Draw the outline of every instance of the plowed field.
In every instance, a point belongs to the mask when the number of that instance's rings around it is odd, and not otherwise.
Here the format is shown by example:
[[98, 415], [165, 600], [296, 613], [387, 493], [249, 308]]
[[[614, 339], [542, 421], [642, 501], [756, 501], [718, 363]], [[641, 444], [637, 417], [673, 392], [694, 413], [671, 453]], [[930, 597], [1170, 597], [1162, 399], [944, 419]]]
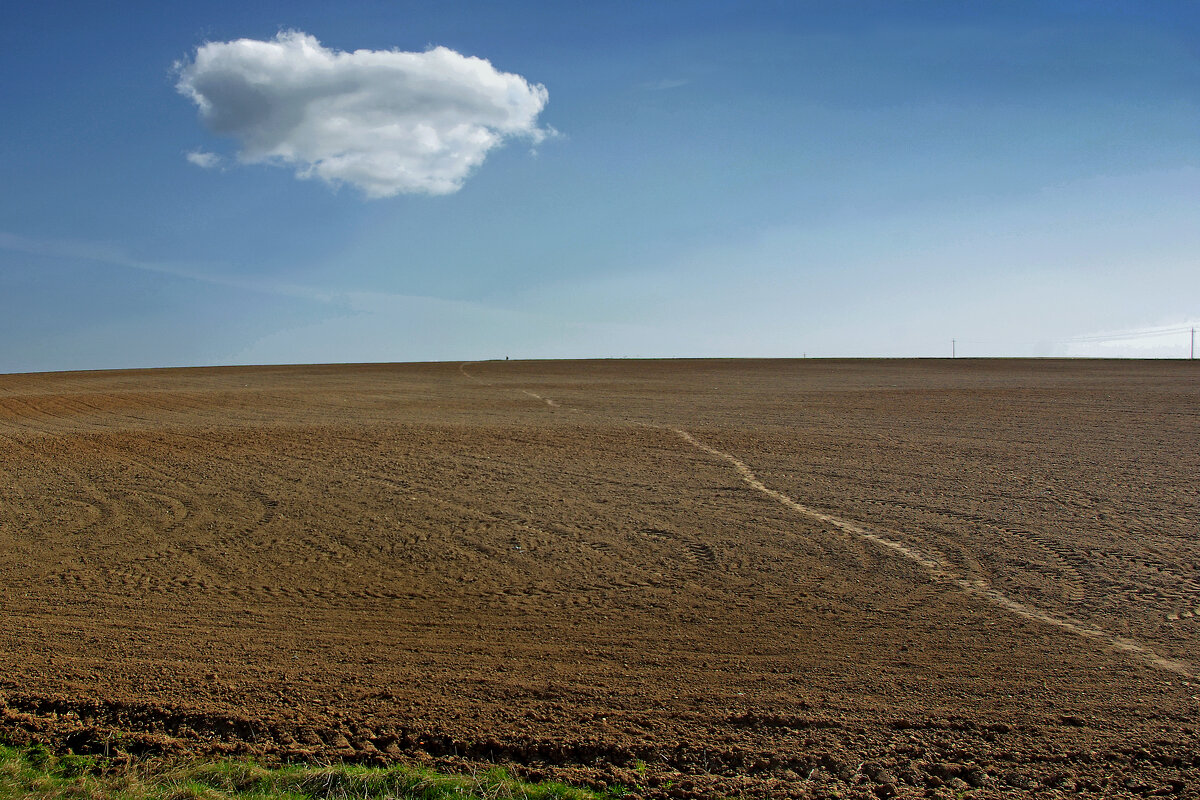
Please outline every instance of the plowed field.
[[496, 760], [523, 774], [626, 787], [648, 796], [756, 795], [801, 796], [1200, 795], [1200, 370], [1194, 362], [798, 361], [534, 362], [197, 369], [0, 376], [0, 728], [10, 741], [40, 740], [81, 751], [245, 752], [284, 758], [427, 761], [463, 770]]

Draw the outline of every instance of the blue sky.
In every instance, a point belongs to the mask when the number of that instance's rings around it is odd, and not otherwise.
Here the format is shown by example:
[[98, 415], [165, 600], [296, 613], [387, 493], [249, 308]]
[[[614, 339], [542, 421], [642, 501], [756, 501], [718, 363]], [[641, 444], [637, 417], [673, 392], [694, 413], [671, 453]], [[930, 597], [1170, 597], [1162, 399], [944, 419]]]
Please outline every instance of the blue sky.
[[[97, 4], [48, 2], [5, 9], [0, 32], [0, 372], [209, 364], [440, 360], [503, 357], [755, 356], [944, 356], [956, 338], [958, 355], [1187, 356], [1188, 328], [1200, 318], [1200, 7], [1193, 3], [616, 3], [124, 3], [119, 15]], [[303, 44], [350, 77], [337, 125], [306, 99], [342, 89], [311, 90], [293, 57]], [[355, 51], [402, 51], [435, 82], [420, 102], [405, 95], [417, 78], [377, 78], [405, 56]], [[253, 94], [279, 118], [237, 99], [252, 71], [278, 94]], [[407, 139], [430, 129], [444, 146], [432, 156]], [[464, 130], [487, 144], [444, 144]], [[249, 54], [272, 53], [268, 77]], [[216, 105], [207, 118], [197, 96]]]

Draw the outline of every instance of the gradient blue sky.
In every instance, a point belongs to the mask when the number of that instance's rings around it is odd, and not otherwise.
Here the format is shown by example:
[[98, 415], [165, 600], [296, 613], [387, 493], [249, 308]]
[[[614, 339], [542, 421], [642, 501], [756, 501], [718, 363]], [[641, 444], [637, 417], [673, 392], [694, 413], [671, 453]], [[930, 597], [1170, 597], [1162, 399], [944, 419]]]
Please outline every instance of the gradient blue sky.
[[[0, 26], [0, 372], [208, 364], [433, 360], [505, 357], [758, 356], [944, 356], [955, 337], [959, 355], [1187, 355], [1187, 327], [1200, 319], [1200, 5], [1193, 3], [945, 3], [565, 2], [122, 3], [120, 14], [93, 3], [8, 4]], [[188, 62], [204, 42], [273, 38], [282, 30], [304, 31], [335, 51], [448, 48], [545, 87], [550, 97], [536, 124], [559, 133], [537, 144], [519, 137], [492, 151], [456, 193], [371, 199], [352, 185], [334, 187], [277, 165], [238, 163], [239, 141], [212, 134], [177, 87], [176, 61]], [[203, 169], [185, 159], [194, 150], [220, 154], [223, 168]]]

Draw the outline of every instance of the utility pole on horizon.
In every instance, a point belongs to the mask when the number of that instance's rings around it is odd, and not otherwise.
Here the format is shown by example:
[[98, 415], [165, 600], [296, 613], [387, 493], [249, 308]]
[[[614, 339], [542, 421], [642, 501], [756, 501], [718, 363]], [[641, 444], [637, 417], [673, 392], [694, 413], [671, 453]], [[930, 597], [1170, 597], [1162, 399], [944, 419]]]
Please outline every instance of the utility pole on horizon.
[[957, 357], [956, 356], [956, 339], [952, 339], [952, 359]]
[[1194, 361], [1195, 355], [1195, 328], [1194, 325], [1191, 329], [1191, 340], [1190, 359]]

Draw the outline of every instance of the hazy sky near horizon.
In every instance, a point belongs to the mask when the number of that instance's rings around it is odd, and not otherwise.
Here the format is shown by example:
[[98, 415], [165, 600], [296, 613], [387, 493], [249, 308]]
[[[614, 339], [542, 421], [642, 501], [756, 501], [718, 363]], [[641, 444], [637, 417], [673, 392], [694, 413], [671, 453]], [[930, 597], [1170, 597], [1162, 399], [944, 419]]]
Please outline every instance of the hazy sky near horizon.
[[1200, 5], [1189, 2], [661, 2], [350, 2], [124, 3], [119, 14], [101, 4], [50, 2], [5, 7], [0, 25], [0, 372], [183, 365], [562, 357], [757, 356], [948, 356], [955, 338], [958, 355], [1188, 356], [1188, 327], [1200, 321]]

